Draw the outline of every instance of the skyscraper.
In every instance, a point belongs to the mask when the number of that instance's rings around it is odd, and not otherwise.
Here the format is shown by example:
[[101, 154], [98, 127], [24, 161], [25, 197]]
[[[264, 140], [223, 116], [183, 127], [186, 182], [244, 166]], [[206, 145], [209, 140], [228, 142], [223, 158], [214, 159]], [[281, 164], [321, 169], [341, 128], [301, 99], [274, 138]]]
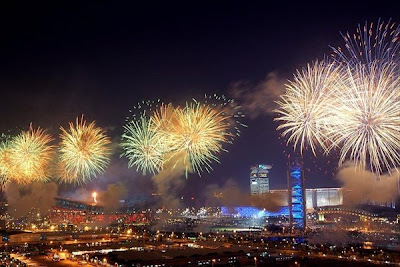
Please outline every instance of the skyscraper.
[[301, 158], [289, 159], [288, 176], [289, 206], [289, 219], [290, 223], [295, 229], [304, 230], [306, 226], [306, 200], [304, 184], [303, 165]]
[[269, 179], [268, 175], [269, 171], [272, 167], [271, 165], [260, 164], [257, 166], [251, 167], [250, 178], [250, 190], [252, 195], [256, 195], [265, 194], [269, 192]]

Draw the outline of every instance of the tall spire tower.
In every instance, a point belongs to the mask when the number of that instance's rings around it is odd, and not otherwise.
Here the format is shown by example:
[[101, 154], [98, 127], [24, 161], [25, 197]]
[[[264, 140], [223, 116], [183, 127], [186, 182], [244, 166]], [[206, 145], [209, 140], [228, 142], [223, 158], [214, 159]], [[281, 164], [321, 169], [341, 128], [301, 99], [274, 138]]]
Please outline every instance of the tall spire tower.
[[303, 170], [303, 163], [301, 157], [296, 157], [292, 159], [289, 157], [289, 163], [287, 177], [288, 181], [289, 201], [289, 215], [290, 225], [296, 229], [301, 230], [305, 230], [306, 226], [306, 216], [305, 193], [305, 182]]

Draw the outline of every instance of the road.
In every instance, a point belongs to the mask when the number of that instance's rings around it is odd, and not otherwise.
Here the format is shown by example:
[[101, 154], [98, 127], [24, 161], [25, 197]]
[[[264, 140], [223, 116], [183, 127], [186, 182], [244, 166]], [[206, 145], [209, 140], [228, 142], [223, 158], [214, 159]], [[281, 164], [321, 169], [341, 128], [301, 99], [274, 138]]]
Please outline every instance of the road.
[[44, 267], [49, 265], [44, 265], [39, 262], [26, 257], [19, 254], [12, 253], [11, 255], [10, 253], [10, 257], [17, 259], [26, 264], [28, 265], [26, 266], [36, 266], [40, 267], [44, 266]]

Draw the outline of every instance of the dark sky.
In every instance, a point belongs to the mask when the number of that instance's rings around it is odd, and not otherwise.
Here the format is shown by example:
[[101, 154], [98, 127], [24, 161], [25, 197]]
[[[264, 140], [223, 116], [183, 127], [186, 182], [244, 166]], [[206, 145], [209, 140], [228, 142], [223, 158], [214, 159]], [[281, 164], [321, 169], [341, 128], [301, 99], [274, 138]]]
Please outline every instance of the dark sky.
[[[26, 128], [30, 121], [47, 129], [57, 135], [57, 128], [83, 113], [90, 120], [96, 120], [99, 125], [106, 127], [115, 138], [119, 135], [129, 109], [141, 100], [160, 98], [166, 102], [179, 102], [208, 93], [229, 94], [233, 82], [244, 80], [254, 84], [264, 79], [268, 73], [275, 72], [283, 79], [289, 79], [293, 71], [311, 61], [330, 53], [329, 45], [341, 45], [340, 31], [354, 30], [358, 23], [391, 18], [395, 21], [400, 22], [398, 1], [377, 1], [373, 5], [363, 1], [305, 3], [301, 0], [296, 4], [284, 1], [262, 1], [253, 3], [229, 1], [186, 1], [184, 5], [173, 1], [152, 2], [146, 5], [132, 1], [127, 4], [114, 1], [81, 1], [77, 4], [52, 2], [57, 5], [24, 4], [19, 2], [11, 6], [3, 0], [0, 10], [0, 87], [2, 91], [0, 130], [5, 131], [13, 127]], [[248, 187], [249, 166], [259, 163], [269, 163], [275, 165], [270, 174], [272, 188], [285, 187], [286, 149], [279, 138], [272, 116], [260, 116], [254, 120], [246, 119], [248, 127], [234, 144], [227, 147], [230, 152], [220, 155], [221, 164], [214, 164], [214, 172], [199, 177], [191, 175], [187, 183], [187, 192], [195, 194], [201, 185], [215, 183], [223, 184], [226, 179], [233, 178], [244, 188]], [[313, 171], [306, 171], [307, 187], [338, 186], [331, 173], [335, 170], [335, 160], [328, 164], [329, 158], [320, 157], [316, 160], [306, 153], [305, 167]], [[118, 180], [120, 175], [126, 175], [134, 188], [147, 187], [149, 177], [143, 177], [132, 170], [117, 170], [127, 166], [116, 157], [112, 170], [98, 180], [104, 184]], [[97, 187], [96, 183], [91, 183], [88, 187]]]

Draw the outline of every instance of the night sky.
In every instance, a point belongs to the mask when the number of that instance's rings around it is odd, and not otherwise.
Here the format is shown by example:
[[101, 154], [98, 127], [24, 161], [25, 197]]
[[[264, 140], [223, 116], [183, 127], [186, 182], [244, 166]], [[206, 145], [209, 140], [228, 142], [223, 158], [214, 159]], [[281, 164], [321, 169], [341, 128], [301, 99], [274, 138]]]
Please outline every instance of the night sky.
[[[380, 18], [400, 22], [400, 3], [396, 1], [378, 1], [374, 4], [369, 4], [365, 1], [355, 2], [326, 2], [319, 5], [300, 3], [267, 4], [227, 1], [186, 1], [184, 5], [168, 1], [152, 2], [145, 6], [130, 0], [130, 5], [121, 3], [101, 1], [94, 2], [82, 1], [78, 4], [48, 5], [16, 3], [12, 6], [1, 3], [0, 86], [2, 93], [0, 130], [4, 132], [10, 129], [26, 129], [31, 121], [36, 126], [41, 126], [57, 137], [59, 126], [66, 126], [69, 121], [82, 114], [89, 120], [95, 120], [118, 142], [129, 109], [139, 101], [159, 98], [166, 102], [183, 103], [191, 98], [214, 93], [230, 95], [234, 82], [245, 81], [250, 87], [262, 81], [272, 71], [281, 79], [290, 79], [293, 72], [307, 63], [330, 54], [329, 45], [337, 46], [343, 43], [339, 32], [352, 31], [367, 20], [376, 22]], [[214, 172], [200, 176], [190, 175], [185, 188], [188, 194], [200, 194], [201, 185], [216, 183], [223, 185], [227, 179], [233, 179], [246, 190], [249, 186], [249, 166], [260, 163], [273, 164], [270, 183], [273, 189], [286, 187], [286, 170], [287, 154], [292, 151], [279, 136], [272, 115], [261, 115], [253, 119], [248, 118], [244, 121], [248, 126], [234, 144], [227, 147], [229, 153], [220, 154], [221, 164], [213, 164]], [[132, 193], [151, 191], [150, 175], [144, 177], [133, 169], [128, 170], [126, 160], [120, 159], [117, 151], [109, 170], [85, 188], [103, 187], [112, 182], [123, 181], [129, 185]], [[339, 185], [334, 176], [337, 160], [321, 156], [317, 159], [306, 151], [305, 157], [306, 187], [326, 187]]]

